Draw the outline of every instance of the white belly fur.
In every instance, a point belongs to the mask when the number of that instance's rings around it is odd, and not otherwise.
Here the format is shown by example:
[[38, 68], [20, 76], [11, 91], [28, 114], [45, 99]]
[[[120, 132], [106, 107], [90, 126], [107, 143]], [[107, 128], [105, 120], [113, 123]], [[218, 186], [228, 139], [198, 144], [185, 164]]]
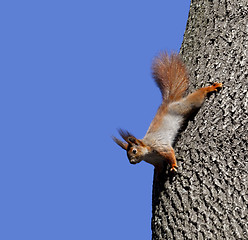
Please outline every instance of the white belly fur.
[[144, 142], [149, 145], [152, 146], [157, 147], [155, 146], [163, 147], [161, 146], [167, 147], [172, 145], [175, 138], [177, 134], [183, 120], [182, 116], [175, 114], [169, 113], [165, 115], [160, 127], [154, 132], [148, 132], [143, 139]]

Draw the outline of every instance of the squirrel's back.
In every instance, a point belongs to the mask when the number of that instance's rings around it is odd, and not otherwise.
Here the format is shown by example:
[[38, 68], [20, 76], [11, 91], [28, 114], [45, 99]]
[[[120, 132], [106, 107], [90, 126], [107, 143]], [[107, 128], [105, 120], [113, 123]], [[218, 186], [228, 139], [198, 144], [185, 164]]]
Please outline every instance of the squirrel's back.
[[177, 101], [182, 98], [184, 94], [188, 87], [188, 75], [186, 67], [183, 63], [179, 55], [173, 52], [170, 56], [165, 52], [161, 52], [154, 60], [152, 66], [152, 74], [155, 81], [161, 91], [164, 103], [168, 104], [172, 102]]

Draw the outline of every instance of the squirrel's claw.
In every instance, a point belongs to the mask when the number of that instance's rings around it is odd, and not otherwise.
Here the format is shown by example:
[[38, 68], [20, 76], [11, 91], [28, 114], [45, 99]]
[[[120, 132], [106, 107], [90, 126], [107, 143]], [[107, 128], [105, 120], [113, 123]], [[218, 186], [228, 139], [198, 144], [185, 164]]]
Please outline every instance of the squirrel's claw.
[[177, 172], [176, 166], [172, 166], [174, 167], [171, 167], [170, 172], [175, 172], [173, 173]]

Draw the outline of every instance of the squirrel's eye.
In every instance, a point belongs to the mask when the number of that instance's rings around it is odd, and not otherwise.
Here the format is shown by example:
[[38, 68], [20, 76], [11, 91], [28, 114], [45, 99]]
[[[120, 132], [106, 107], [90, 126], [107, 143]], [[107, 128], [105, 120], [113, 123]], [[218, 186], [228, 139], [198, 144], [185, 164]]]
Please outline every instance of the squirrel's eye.
[[136, 154], [137, 150], [135, 149], [134, 148], [132, 152], [135, 154]]

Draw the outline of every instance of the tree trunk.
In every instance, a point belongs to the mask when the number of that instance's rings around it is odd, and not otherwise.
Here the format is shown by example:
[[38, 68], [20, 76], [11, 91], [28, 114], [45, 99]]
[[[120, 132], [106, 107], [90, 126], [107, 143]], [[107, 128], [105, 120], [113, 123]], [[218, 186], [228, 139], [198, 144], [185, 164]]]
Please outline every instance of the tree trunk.
[[248, 181], [247, 174], [248, 170], [247, 145], [248, 139], [247, 135], [248, 121], [248, 96], [247, 92], [248, 82], [248, 0], [192, 0], [186, 29], [181, 49], [181, 55], [189, 70], [191, 85], [189, 91], [216, 82], [223, 82], [223, 87], [219, 93], [213, 94], [207, 99], [201, 109], [188, 123], [185, 130], [181, 132], [174, 146], [179, 167], [177, 175], [171, 176], [165, 171], [161, 178], [154, 178], [153, 189], [152, 239], [248, 239]]

